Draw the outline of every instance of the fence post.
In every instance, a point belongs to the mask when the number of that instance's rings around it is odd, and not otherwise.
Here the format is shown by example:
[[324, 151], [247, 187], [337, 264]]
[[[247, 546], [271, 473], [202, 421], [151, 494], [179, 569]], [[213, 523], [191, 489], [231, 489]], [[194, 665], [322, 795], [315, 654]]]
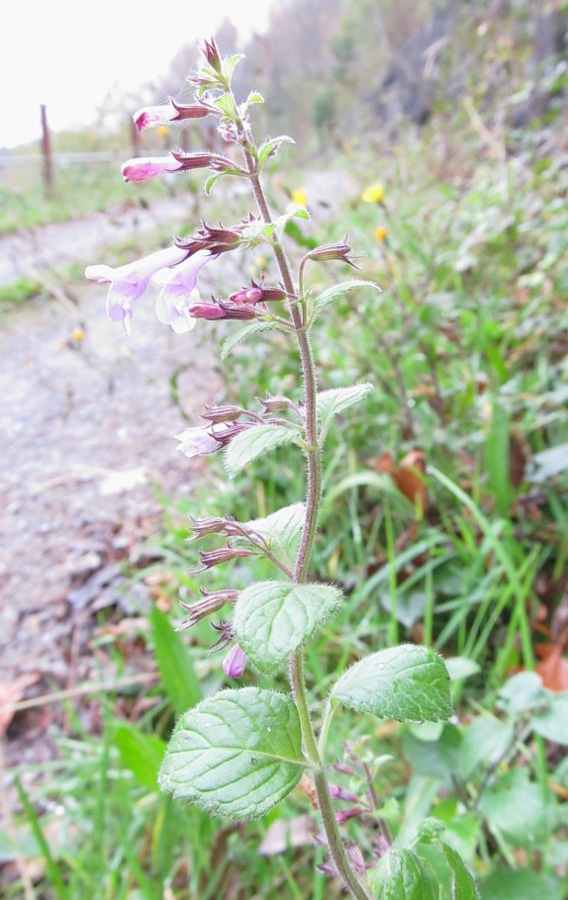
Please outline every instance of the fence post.
[[43, 179], [46, 196], [49, 198], [52, 193], [52, 161], [49, 128], [47, 118], [46, 105], [43, 104], [40, 106], [41, 116], [42, 137], [41, 144], [43, 163]]

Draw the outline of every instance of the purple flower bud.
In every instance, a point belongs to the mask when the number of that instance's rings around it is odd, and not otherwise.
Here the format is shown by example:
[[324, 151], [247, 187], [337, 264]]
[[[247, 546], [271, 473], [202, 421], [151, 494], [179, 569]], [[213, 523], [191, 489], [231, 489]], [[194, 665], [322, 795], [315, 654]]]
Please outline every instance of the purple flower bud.
[[244, 673], [247, 663], [247, 657], [238, 644], [235, 644], [229, 651], [223, 661], [222, 667], [227, 677], [235, 679], [240, 679]]
[[177, 626], [177, 630], [182, 630], [192, 626], [207, 616], [217, 611], [223, 607], [226, 602], [233, 602], [237, 599], [239, 592], [235, 590], [228, 589], [220, 591], [208, 593], [200, 600], [190, 605], [186, 604], [182, 602], [181, 604], [188, 614], [186, 618]]
[[236, 304], [255, 304], [263, 299], [263, 291], [257, 287], [252, 287], [250, 288], [244, 288], [230, 295], [229, 300]]
[[189, 458], [211, 454], [220, 449], [223, 445], [211, 431], [208, 427], [192, 427], [187, 429], [175, 437], [182, 443], [177, 449]]
[[222, 72], [222, 63], [220, 55], [213, 37], [210, 41], [204, 40], [202, 51], [208, 64], [219, 74]]
[[233, 171], [240, 169], [230, 160], [218, 154], [207, 151], [199, 151], [190, 153], [186, 153], [176, 149], [171, 151], [171, 155], [175, 161], [179, 164], [178, 169], [184, 171], [199, 168], [210, 168], [215, 171]]
[[336, 812], [335, 817], [338, 825], [342, 825], [351, 819], [359, 817], [362, 815], [362, 810], [358, 807], [353, 807], [346, 810], [341, 810]]
[[253, 308], [228, 303], [216, 300], [212, 298], [215, 301], [210, 303], [202, 302], [193, 303], [188, 310], [189, 315], [194, 318], [201, 318], [210, 320], [225, 319], [249, 319], [254, 318], [256, 314]]
[[187, 540], [197, 540], [206, 535], [219, 533], [224, 531], [228, 520], [222, 517], [207, 517], [199, 519], [195, 517], [191, 517], [191, 521], [190, 530], [196, 534]]
[[201, 250], [207, 250], [211, 255], [215, 255], [235, 249], [242, 243], [242, 238], [237, 231], [221, 227], [217, 228], [212, 228], [204, 222], [202, 228], [198, 230], [195, 234], [187, 238], [176, 238], [174, 242], [176, 246], [187, 251], [189, 256]]
[[227, 546], [213, 551], [200, 551], [201, 565], [191, 571], [195, 574], [234, 559], [248, 557], [254, 555], [254, 551], [250, 550], [231, 547]]
[[308, 252], [304, 258], [317, 261], [340, 260], [355, 268], [359, 268], [355, 263], [353, 259], [348, 256], [352, 249], [345, 241], [345, 237], [342, 242], [328, 244], [319, 246]]
[[226, 406], [211, 407], [207, 407], [206, 412], [201, 414], [202, 418], [206, 419], [213, 424], [217, 424], [231, 421], [235, 421], [239, 418], [243, 411], [243, 410], [238, 407], [231, 405], [224, 405]]
[[183, 166], [181, 162], [171, 153], [164, 157], [160, 157], [134, 158], [124, 163], [121, 170], [124, 181], [129, 182], [142, 182], [156, 177], [161, 174], [172, 173], [182, 170]]
[[142, 131], [149, 128], [161, 125], [168, 125], [173, 122], [177, 122], [186, 119], [196, 119], [205, 117], [210, 114], [211, 110], [206, 106], [202, 104], [184, 105], [178, 104], [171, 98], [168, 103], [164, 105], [146, 107], [142, 108], [135, 113], [133, 117], [134, 122], [138, 130]]
[[359, 803], [361, 799], [353, 793], [339, 786], [334, 784], [330, 784], [330, 792], [332, 797], [336, 799], [343, 800], [352, 803]]

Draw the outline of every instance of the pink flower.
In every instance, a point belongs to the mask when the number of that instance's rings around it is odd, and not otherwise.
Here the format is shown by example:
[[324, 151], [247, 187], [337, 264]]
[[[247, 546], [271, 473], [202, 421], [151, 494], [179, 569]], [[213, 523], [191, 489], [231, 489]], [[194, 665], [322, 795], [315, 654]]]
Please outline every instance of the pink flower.
[[184, 168], [183, 163], [177, 159], [171, 153], [164, 157], [157, 157], [135, 158], [127, 161], [122, 167], [122, 174], [125, 181], [129, 182], [140, 182], [154, 178], [163, 173], [172, 173], [180, 170]]
[[252, 287], [250, 288], [244, 288], [234, 293], [229, 296], [230, 301], [237, 304], [255, 304], [263, 299], [263, 293], [261, 289], [257, 287]]
[[196, 289], [198, 276], [202, 268], [215, 257], [205, 251], [199, 251], [170, 270], [158, 271], [152, 278], [153, 282], [163, 286], [156, 302], [156, 311], [159, 321], [165, 324], [169, 324], [176, 333], [183, 333], [193, 329], [196, 323], [189, 310], [191, 305], [200, 301], [200, 296]]
[[235, 679], [241, 678], [245, 670], [247, 663], [247, 657], [238, 644], [234, 644], [227, 654], [222, 664], [223, 670], [228, 677]]
[[134, 303], [145, 292], [152, 277], [161, 270], [168, 272], [170, 267], [180, 263], [186, 258], [187, 252], [175, 246], [164, 249], [126, 265], [115, 268], [104, 265], [95, 265], [87, 267], [85, 274], [86, 278], [100, 282], [105, 282], [111, 284], [107, 297], [107, 313], [112, 321], [122, 322], [124, 329], [128, 333], [130, 329], [130, 322]]
[[210, 426], [194, 427], [188, 428], [176, 437], [181, 443], [179, 450], [189, 458], [211, 454], [215, 452], [223, 446], [222, 442], [216, 439], [215, 435], [214, 426]]
[[188, 105], [180, 105], [171, 100], [167, 104], [156, 106], [145, 107], [139, 110], [134, 114], [133, 119], [136, 126], [139, 131], [154, 127], [161, 125], [166, 125], [186, 119], [193, 119], [206, 117], [211, 111], [205, 106], [200, 104]]

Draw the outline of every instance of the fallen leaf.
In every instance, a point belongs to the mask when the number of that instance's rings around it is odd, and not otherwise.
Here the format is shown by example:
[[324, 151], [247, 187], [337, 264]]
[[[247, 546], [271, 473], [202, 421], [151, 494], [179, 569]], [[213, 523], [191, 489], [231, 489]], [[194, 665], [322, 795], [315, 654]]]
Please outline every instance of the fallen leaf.
[[558, 692], [568, 690], [568, 661], [563, 655], [562, 648], [554, 644], [535, 644], [535, 651], [542, 661], [535, 666], [535, 672], [541, 676], [544, 687], [549, 690]]
[[388, 452], [379, 457], [368, 461], [368, 465], [376, 471], [391, 475], [399, 491], [407, 497], [418, 509], [420, 515], [425, 511], [427, 503], [427, 491], [424, 478], [426, 466], [424, 453], [419, 448], [409, 452], [400, 462], [399, 466], [396, 466], [392, 457]]
[[39, 681], [41, 677], [40, 672], [25, 674], [11, 683], [0, 682], [0, 737], [5, 735], [14, 716], [14, 705], [18, 703], [23, 697], [26, 689]]

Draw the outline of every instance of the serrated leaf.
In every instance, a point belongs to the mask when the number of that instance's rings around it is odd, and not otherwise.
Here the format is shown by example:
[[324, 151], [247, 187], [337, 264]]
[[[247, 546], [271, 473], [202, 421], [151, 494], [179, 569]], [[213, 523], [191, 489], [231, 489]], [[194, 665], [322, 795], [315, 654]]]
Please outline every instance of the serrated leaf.
[[379, 900], [438, 900], [438, 895], [433, 884], [432, 878], [428, 870], [417, 856], [409, 850], [403, 849], [392, 851], [388, 856], [386, 862], [390, 871], [388, 876], [382, 885], [378, 895]]
[[318, 393], [316, 399], [316, 405], [317, 415], [320, 421], [320, 439], [322, 443], [333, 418], [335, 416], [364, 399], [374, 386], [370, 383], [367, 383], [348, 387], [333, 389]]
[[368, 287], [379, 293], [383, 291], [376, 283], [366, 280], [354, 279], [349, 281], [340, 283], [331, 287], [322, 293], [314, 302], [314, 310], [318, 311], [337, 299], [350, 291]]
[[441, 850], [444, 855], [452, 873], [452, 900], [480, 900], [480, 896], [474, 878], [459, 855], [453, 847], [440, 840], [439, 845]]
[[297, 433], [286, 425], [255, 425], [236, 435], [229, 444], [225, 453], [225, 462], [230, 478], [247, 465], [262, 455], [282, 445], [290, 443], [296, 438]]
[[222, 345], [220, 353], [221, 359], [225, 359], [231, 351], [238, 343], [264, 331], [272, 329], [276, 326], [271, 322], [250, 322], [245, 325], [226, 338]]
[[249, 93], [246, 102], [247, 105], [258, 104], [264, 104], [264, 97], [258, 92], [254, 91]]
[[260, 146], [258, 154], [258, 158], [259, 166], [263, 166], [267, 159], [277, 151], [282, 143], [295, 143], [294, 139], [286, 135], [281, 135], [275, 138], [269, 139]]
[[292, 699], [286, 695], [253, 687], [234, 690], [229, 689], [203, 701], [179, 719], [171, 740], [159, 774], [159, 784], [161, 789], [189, 802], [208, 812], [236, 819], [256, 818], [262, 816], [287, 795], [300, 780], [304, 765], [301, 744], [301, 728], [298, 714]]
[[246, 527], [260, 534], [267, 542], [271, 551], [281, 562], [290, 567], [293, 565], [297, 552], [305, 517], [305, 503], [297, 503], [280, 509], [266, 517], [246, 522]]
[[380, 651], [356, 663], [339, 679], [331, 693], [332, 698], [346, 706], [362, 713], [371, 713], [377, 717], [409, 722], [448, 720], [452, 713], [449, 676], [441, 657], [428, 647], [406, 644]]
[[239, 644], [256, 667], [263, 672], [269, 672], [286, 663], [289, 658], [337, 608], [341, 600], [341, 592], [335, 586], [319, 584], [295, 584], [291, 582], [265, 581], [251, 585], [241, 592], [235, 606], [232, 625]]

